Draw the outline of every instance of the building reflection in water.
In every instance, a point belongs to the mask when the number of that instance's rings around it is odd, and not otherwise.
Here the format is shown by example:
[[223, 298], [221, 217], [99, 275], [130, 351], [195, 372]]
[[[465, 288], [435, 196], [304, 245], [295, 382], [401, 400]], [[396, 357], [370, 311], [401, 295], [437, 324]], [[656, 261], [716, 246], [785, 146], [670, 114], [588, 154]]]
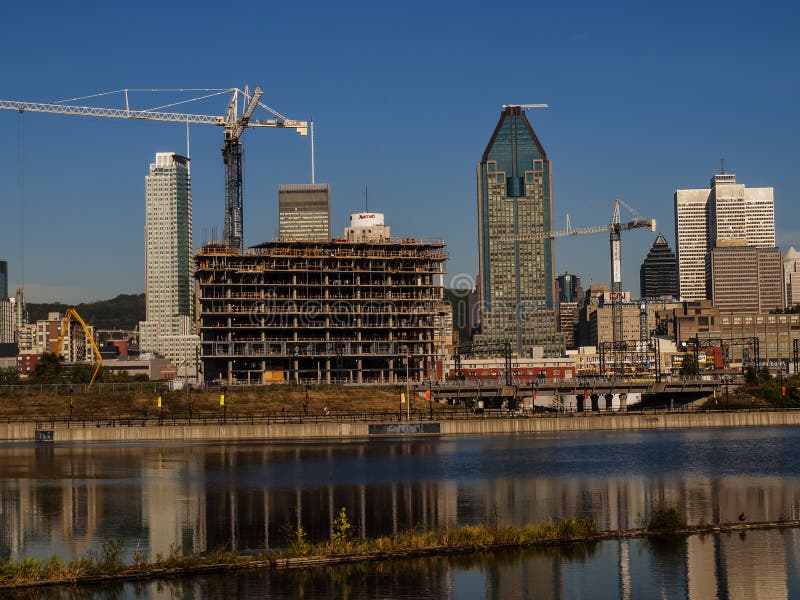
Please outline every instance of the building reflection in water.
[[[110, 539], [122, 538], [129, 553], [138, 548], [153, 557], [176, 550], [202, 552], [224, 547], [245, 552], [284, 547], [293, 531], [301, 525], [313, 541], [331, 538], [334, 518], [343, 506], [359, 535], [373, 537], [416, 527], [428, 528], [495, 521], [512, 524], [536, 523], [552, 518], [586, 515], [595, 516], [601, 529], [624, 529], [640, 526], [650, 508], [660, 502], [684, 504], [690, 522], [732, 522], [744, 511], [748, 521], [800, 519], [800, 479], [774, 476], [632, 475], [509, 475], [481, 466], [473, 472], [420, 471], [422, 465], [439, 460], [437, 443], [384, 443], [227, 445], [8, 447], [0, 457], [0, 557], [77, 555]], [[738, 543], [738, 534], [687, 538], [677, 553], [674, 548], [638, 555], [634, 541], [602, 546], [610, 554], [602, 575], [621, 598], [640, 597], [639, 581], [681, 582], [685, 597], [751, 598], [768, 588], [771, 598], [789, 597], [787, 574], [799, 555], [795, 532], [765, 538], [749, 531], [746, 544]], [[569, 597], [572, 561], [543, 553], [518, 565], [500, 562], [486, 566], [482, 581], [488, 597]], [[449, 590], [458, 585], [443, 571], [435, 579]]]

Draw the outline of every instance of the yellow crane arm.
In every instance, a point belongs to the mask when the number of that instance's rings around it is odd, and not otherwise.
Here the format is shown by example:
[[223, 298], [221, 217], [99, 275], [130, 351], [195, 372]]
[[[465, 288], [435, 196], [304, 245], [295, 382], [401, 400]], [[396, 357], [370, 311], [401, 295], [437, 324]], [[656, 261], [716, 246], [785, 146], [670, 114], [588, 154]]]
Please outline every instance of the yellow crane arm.
[[81, 326], [88, 340], [91, 345], [97, 359], [97, 366], [89, 383], [87, 388], [91, 388], [99, 372], [103, 362], [101, 354], [85, 322], [74, 308], [71, 307], [66, 310], [62, 323], [59, 339], [55, 352], [57, 356], [60, 356], [63, 346], [64, 340], [69, 331], [69, 324], [71, 319], [75, 318]]

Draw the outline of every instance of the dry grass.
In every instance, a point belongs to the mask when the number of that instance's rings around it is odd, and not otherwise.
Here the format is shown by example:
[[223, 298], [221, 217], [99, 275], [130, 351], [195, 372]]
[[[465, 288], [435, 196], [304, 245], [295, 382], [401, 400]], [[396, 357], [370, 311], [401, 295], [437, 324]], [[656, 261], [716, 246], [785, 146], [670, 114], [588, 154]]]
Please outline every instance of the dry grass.
[[190, 571], [210, 566], [234, 567], [260, 562], [276, 563], [275, 561], [297, 558], [323, 559], [344, 555], [366, 555], [392, 552], [396, 553], [455, 548], [478, 550], [494, 546], [522, 546], [546, 540], [577, 539], [591, 537], [597, 534], [596, 521], [590, 518], [583, 518], [548, 521], [538, 526], [498, 527], [483, 525], [439, 529], [431, 531], [406, 531], [393, 536], [367, 539], [351, 539], [349, 532], [351, 528], [345, 512], [341, 510], [336, 527], [338, 533], [331, 542], [311, 544], [305, 540], [305, 533], [301, 528], [296, 532], [292, 546], [285, 551], [268, 555], [243, 556], [224, 550], [203, 554], [183, 554], [174, 546], [168, 556], [158, 555], [151, 561], [145, 561], [137, 551], [131, 563], [124, 563], [122, 541], [106, 542], [99, 551], [93, 551], [67, 562], [54, 555], [47, 559], [0, 560], [0, 587], [23, 587], [47, 581], [52, 583], [85, 581], [94, 578], [132, 578], [166, 569]]
[[[71, 402], [73, 419], [100, 417], [106, 418], [147, 415], [153, 417], [158, 415], [157, 392], [126, 392], [62, 394], [0, 396], [0, 418], [68, 418]], [[397, 412], [401, 408], [399, 403], [401, 387], [356, 387], [315, 386], [308, 389], [308, 413], [321, 416], [326, 405], [332, 413], [355, 412]], [[286, 385], [276, 385], [259, 388], [246, 388], [225, 390], [225, 402], [228, 415], [301, 413], [306, 396], [305, 388]], [[219, 392], [191, 392], [193, 416], [219, 416], [222, 411], [219, 405]], [[189, 396], [186, 391], [161, 392], [163, 413], [165, 417], [187, 415]], [[428, 413], [431, 407], [436, 413], [449, 409], [434, 402], [432, 407], [423, 399], [411, 405], [414, 409]]]

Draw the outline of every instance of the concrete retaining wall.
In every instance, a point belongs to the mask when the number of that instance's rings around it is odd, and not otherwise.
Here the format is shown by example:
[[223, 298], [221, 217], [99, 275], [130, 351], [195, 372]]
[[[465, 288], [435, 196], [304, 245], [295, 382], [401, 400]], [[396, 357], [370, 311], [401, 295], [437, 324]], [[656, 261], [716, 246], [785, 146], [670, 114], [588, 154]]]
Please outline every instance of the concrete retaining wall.
[[[367, 423], [331, 423], [239, 425], [219, 425], [165, 426], [149, 425], [145, 427], [131, 427], [121, 426], [113, 427], [88, 425], [84, 428], [79, 425], [68, 428], [59, 426], [54, 431], [54, 442], [100, 442], [179, 441], [216, 441], [339, 438], [368, 437]], [[31, 424], [0, 424], [0, 441], [34, 441], [35, 426]]]
[[553, 433], [570, 431], [628, 430], [698, 428], [742, 426], [759, 426], [800, 425], [800, 411], [778, 411], [772, 412], [661, 413], [639, 414], [599, 413], [586, 413], [582, 415], [518, 419], [490, 419], [463, 421], [441, 421], [441, 434], [492, 434], [515, 433]]
[[[670, 429], [691, 428], [800, 425], [800, 411], [738, 411], [706, 413], [649, 413], [645, 414], [591, 413], [530, 418], [473, 418], [461, 420], [443, 420], [439, 422], [441, 435], [466, 435], [522, 433], [553, 433], [575, 431]], [[368, 423], [347, 423], [327, 422], [321, 423], [287, 424], [162, 426], [150, 425], [143, 427], [74, 426], [70, 428], [59, 426], [54, 431], [54, 442], [222, 441], [251, 440], [340, 439], [369, 437]], [[31, 423], [0, 424], [0, 442], [33, 441], [35, 436], [35, 425]]]

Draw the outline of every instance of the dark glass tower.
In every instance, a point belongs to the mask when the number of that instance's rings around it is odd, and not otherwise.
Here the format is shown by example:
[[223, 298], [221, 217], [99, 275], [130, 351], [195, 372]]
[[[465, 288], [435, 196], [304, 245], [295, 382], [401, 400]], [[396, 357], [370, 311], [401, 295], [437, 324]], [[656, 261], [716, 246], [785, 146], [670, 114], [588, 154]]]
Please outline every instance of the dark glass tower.
[[8, 295], [8, 265], [6, 261], [0, 261], [0, 300], [7, 300], [9, 296]]
[[558, 299], [559, 303], [572, 302], [582, 302], [584, 298], [584, 291], [581, 285], [581, 280], [579, 276], [565, 272], [564, 274], [558, 275], [556, 279], [557, 283]]
[[640, 269], [640, 286], [641, 298], [653, 298], [678, 295], [677, 263], [675, 255], [663, 235], [659, 234], [653, 244]]
[[506, 105], [503, 109], [496, 127], [477, 167], [479, 234], [480, 286], [482, 303], [481, 332], [476, 338], [477, 343], [511, 342], [514, 352], [527, 356], [534, 345], [543, 347], [545, 356], [560, 356], [563, 351], [563, 338], [556, 332], [554, 258], [554, 241], [543, 237], [544, 232], [552, 230], [552, 211], [551, 166], [544, 150], [520, 105]]

